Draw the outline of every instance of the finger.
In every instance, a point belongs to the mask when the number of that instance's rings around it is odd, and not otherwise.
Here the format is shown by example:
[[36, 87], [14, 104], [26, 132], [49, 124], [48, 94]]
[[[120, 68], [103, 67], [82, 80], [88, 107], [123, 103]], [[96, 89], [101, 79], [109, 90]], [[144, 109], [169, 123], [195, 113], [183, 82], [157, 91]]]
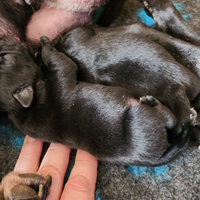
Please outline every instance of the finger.
[[47, 196], [47, 200], [56, 200], [60, 199], [61, 191], [62, 193], [64, 179], [67, 168], [69, 162], [70, 148], [66, 146], [60, 144], [54, 143], [52, 143], [49, 148], [47, 152], [44, 157], [38, 172], [38, 174], [42, 174], [46, 175], [50, 174], [52, 177], [52, 184], [50, 189], [50, 193], [48, 197]]
[[77, 153], [74, 167], [73, 168], [68, 181], [65, 186], [62, 196], [61, 195], [61, 200], [66, 200], [64, 199], [71, 200], [94, 200], [94, 196], [95, 186], [97, 175], [97, 167], [98, 163], [97, 159], [88, 153], [82, 150], [78, 150]]
[[43, 146], [43, 142], [40, 140], [32, 138], [28, 136], [26, 136], [22, 147], [21, 152], [18, 159], [14, 169], [14, 171], [23, 172], [28, 172], [32, 173], [37, 172], [37, 171], [39, 167], [40, 157], [42, 150]]

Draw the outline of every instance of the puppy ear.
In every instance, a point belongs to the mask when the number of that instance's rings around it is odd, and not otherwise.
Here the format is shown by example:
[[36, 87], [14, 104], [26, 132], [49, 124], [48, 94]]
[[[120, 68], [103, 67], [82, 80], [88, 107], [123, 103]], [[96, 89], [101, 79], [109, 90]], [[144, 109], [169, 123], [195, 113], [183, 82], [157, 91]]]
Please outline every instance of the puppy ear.
[[14, 94], [13, 93], [13, 97], [24, 107], [27, 108], [31, 105], [33, 98], [33, 90], [32, 86], [26, 84], [18, 88]]

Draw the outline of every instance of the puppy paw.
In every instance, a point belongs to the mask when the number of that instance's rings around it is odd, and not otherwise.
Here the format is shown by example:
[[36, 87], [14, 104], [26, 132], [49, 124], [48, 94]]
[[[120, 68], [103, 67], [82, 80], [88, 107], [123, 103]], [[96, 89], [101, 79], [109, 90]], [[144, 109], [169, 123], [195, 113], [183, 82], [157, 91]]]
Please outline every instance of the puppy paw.
[[45, 177], [41, 175], [30, 173], [23, 174], [19, 174], [15, 172], [11, 172], [3, 178], [1, 182], [0, 189], [0, 200], [10, 200], [29, 200], [27, 199], [34, 200], [45, 200], [49, 193], [49, 189], [51, 184], [51, 176], [49, 175]]
[[191, 110], [190, 119], [191, 122], [189, 123], [193, 126], [197, 125], [196, 124], [197, 113], [194, 109], [194, 108], [189, 109]]
[[199, 146], [200, 144], [200, 115], [198, 111], [197, 116], [196, 123], [195, 123], [191, 136], [191, 140], [194, 144]]
[[152, 96], [146, 95], [148, 96], [145, 96], [141, 97], [139, 103], [144, 104], [146, 104], [150, 106], [150, 107], [154, 107], [158, 105], [159, 103], [159, 101]]
[[[195, 108], [190, 108], [190, 113], [187, 113], [187, 117], [180, 120], [173, 129], [168, 132], [169, 135], [168, 136], [170, 142], [176, 138], [179, 134], [184, 134], [191, 135], [190, 138], [193, 138], [198, 137], [200, 139], [199, 131], [195, 132], [196, 128], [195, 128], [197, 117], [197, 112], [193, 109]], [[195, 134], [193, 133], [194, 131], [195, 133]]]

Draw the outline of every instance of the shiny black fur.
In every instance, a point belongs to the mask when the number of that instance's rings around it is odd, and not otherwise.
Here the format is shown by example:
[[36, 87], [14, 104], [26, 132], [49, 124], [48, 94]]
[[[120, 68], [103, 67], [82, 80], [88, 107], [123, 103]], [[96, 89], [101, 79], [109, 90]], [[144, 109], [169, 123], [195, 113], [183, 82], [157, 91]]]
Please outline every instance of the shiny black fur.
[[[1, 76], [0, 95], [0, 108], [6, 110], [9, 117], [21, 131], [33, 137], [41, 139], [48, 142], [58, 142], [73, 148], [84, 149], [101, 160], [125, 165], [127, 164], [151, 166], [163, 165], [171, 161], [184, 150], [189, 139], [191, 126], [195, 121], [195, 111], [192, 110], [193, 115], [188, 122], [184, 126], [181, 133], [173, 142], [170, 146], [167, 139], [167, 131], [175, 126], [176, 122], [176, 118], [168, 108], [164, 106], [152, 96], [146, 96], [141, 98], [139, 104], [133, 98], [128, 90], [118, 87], [107, 86], [77, 81], [77, 67], [75, 63], [62, 53], [58, 52], [50, 43], [46, 37], [42, 38], [43, 47], [42, 50], [42, 58], [44, 65], [39, 66], [35, 64], [34, 59], [26, 46], [22, 45], [19, 41], [12, 37], [0, 37], [0, 72]], [[20, 186], [17, 184], [11, 191], [11, 196], [26, 199], [26, 193], [13, 189]], [[25, 175], [30, 180], [37, 178], [30, 174]], [[10, 179], [8, 174], [4, 180], [12, 181], [17, 175]], [[3, 191], [0, 191], [0, 199], [4, 199]], [[46, 188], [46, 182], [39, 180], [45, 183], [43, 188]], [[26, 185], [29, 186], [27, 182], [22, 182]], [[23, 189], [22, 184], [19, 188]], [[47, 194], [48, 190], [43, 192]]]
[[[197, 110], [199, 107], [198, 90], [199, 78], [199, 70], [195, 64], [198, 60], [199, 48], [138, 24], [133, 26], [110, 29], [104, 29], [89, 27], [77, 29], [69, 33], [64, 34], [58, 43], [57, 48], [72, 58], [78, 65], [78, 79], [94, 83], [101, 83], [105, 85], [121, 86], [121, 88], [78, 82], [76, 78], [77, 65], [68, 58], [51, 47], [47, 39], [43, 38], [43, 60], [46, 64], [43, 70], [35, 63], [27, 48], [11, 37], [1, 37], [0, 42], [0, 71], [1, 75], [0, 96], [0, 107], [8, 112], [11, 120], [26, 134], [51, 142], [59, 142], [75, 148], [85, 149], [101, 160], [117, 163], [154, 166], [164, 164], [171, 161], [186, 147], [192, 127], [195, 122], [195, 112], [190, 109], [192, 103]], [[148, 14], [153, 17], [163, 31], [198, 45], [199, 35], [181, 17], [170, 0], [153, 0], [141, 1]], [[21, 6], [10, 0], [0, 2], [1, 33], [19, 38], [24, 41], [24, 29], [29, 18], [32, 13], [32, 9], [29, 5]], [[139, 97], [147, 94], [153, 94], [173, 111], [177, 118], [164, 106], [157, 100], [151, 96], [143, 97], [139, 105], [132, 105], [132, 95]], [[172, 141], [172, 146], [168, 145], [167, 134], [170, 129], [176, 139]], [[196, 128], [195, 138], [198, 138], [199, 132]], [[38, 2], [34, 1], [34, 7], [39, 7]], [[74, 46], [78, 48], [80, 57], [77, 57], [77, 50]], [[0, 192], [0, 198], [4, 199], [3, 193]], [[96, 45], [102, 45], [98, 51]], [[82, 35], [86, 41], [81, 40]], [[99, 39], [100, 35], [105, 41]], [[184, 67], [189, 67], [190, 71]], [[190, 51], [194, 52], [188, 55]]]
[[[113, 86], [117, 86], [125, 88], [136, 98], [146, 95], [152, 95], [170, 108], [177, 118], [177, 123], [176, 127], [172, 132], [170, 136], [172, 138], [176, 137], [182, 130], [182, 126], [190, 120], [191, 109], [191, 100], [196, 102], [195, 108], [199, 110], [200, 78], [199, 76], [200, 72], [197, 66], [193, 64], [200, 54], [200, 49], [183, 41], [173, 38], [170, 36], [151, 29], [139, 24], [114, 28], [103, 28], [94, 26], [82, 27], [77, 28], [63, 35], [57, 45], [58, 50], [63, 52], [77, 63], [78, 67], [78, 80], [95, 83]], [[190, 55], [192, 49], [196, 54]], [[177, 62], [174, 57], [183, 61]], [[175, 56], [172, 55], [175, 51]], [[187, 63], [187, 65], [181, 65]]]
[[179, 139], [181, 143], [174, 141], [170, 147], [167, 138], [167, 129], [172, 129], [176, 123], [176, 119], [169, 109], [161, 104], [151, 96], [143, 97], [137, 106], [128, 90], [118, 87], [107, 86], [82, 82], [77, 82], [77, 66], [73, 61], [63, 54], [55, 50], [50, 44], [46, 38], [43, 38], [42, 59], [46, 66], [43, 72], [33, 61], [26, 48], [13, 38], [2, 37], [0, 43], [4, 44], [0, 51], [1, 59], [0, 71], [1, 75], [0, 98], [0, 107], [8, 112], [9, 117], [21, 131], [33, 137], [41, 139], [48, 142], [58, 142], [69, 146], [73, 148], [84, 149], [101, 160], [115, 163], [152, 166], [161, 165], [169, 162], [177, 156], [186, 145], [189, 137], [188, 128], [196, 120], [191, 117], [185, 125], [188, 129], [184, 129]]
[[[57, 44], [57, 48], [69, 56], [77, 63], [79, 68], [78, 75], [78, 80], [94, 83], [100, 83], [106, 85], [125, 87], [131, 95], [137, 98], [146, 95], [153, 95], [170, 108], [177, 118], [177, 123], [175, 128], [171, 125], [172, 134], [172, 138], [177, 136], [187, 138], [179, 134], [189, 132], [190, 128], [189, 124], [195, 122], [190, 118], [194, 114], [190, 107], [191, 101], [195, 103], [196, 109], [200, 108], [198, 99], [199, 91], [198, 87], [193, 86], [199, 84], [198, 70], [193, 70], [197, 75], [183, 67], [185, 60], [189, 62], [194, 60], [180, 59], [180, 55], [176, 57], [177, 50], [171, 52], [172, 56], [166, 51], [170, 44], [174, 44], [173, 39], [149, 28], [149, 35], [145, 34], [147, 28], [140, 25], [134, 25], [132, 26], [108, 29], [92, 27], [79, 28], [63, 35]], [[29, 5], [27, 10], [22, 8], [24, 14], [20, 17], [19, 12], [14, 12], [13, 17], [2, 10], [2, 15], [7, 21], [12, 23], [15, 27], [21, 27], [23, 31], [27, 20], [23, 21], [20, 19], [28, 19], [32, 12]], [[154, 1], [147, 2], [158, 9], [163, 10], [163, 5], [167, 5], [170, 9], [174, 6], [167, 0], [159, 4], [153, 4]], [[1, 8], [9, 7], [9, 9], [17, 10], [19, 5], [11, 1], [3, 2]], [[25, 107], [29, 107], [32, 102], [29, 98], [26, 103], [15, 96], [14, 97]], [[7, 101], [6, 104], [2, 100], [1, 105], [1, 109], [9, 110], [9, 103], [14, 101]], [[31, 73], [25, 77], [33, 82], [37, 80], [35, 73], [31, 74]], [[149, 15], [153, 16], [153, 9], [147, 9], [146, 0], [143, 4]], [[16, 94], [17, 94], [24, 88], [28, 87], [32, 84], [26, 84], [22, 83]], [[3, 95], [7, 95], [10, 91], [6, 90]], [[26, 92], [30, 95], [31, 91], [27, 88]], [[28, 54], [23, 50], [25, 58]], [[7, 78], [2, 77], [6, 84]], [[177, 49], [181, 52], [181, 49], [178, 45]], [[180, 147], [184, 146], [181, 140]], [[178, 11], [174, 16], [177, 18]], [[12, 75], [16, 74], [14, 69]], [[18, 79], [23, 81], [23, 78]], [[7, 52], [9, 58], [9, 51]], [[146, 59], [150, 57], [152, 59]], [[175, 59], [179, 61], [178, 63]]]
[[184, 20], [173, 4], [171, 0], [139, 0], [143, 6], [147, 14], [153, 18], [162, 32], [166, 32], [174, 37], [187, 41], [196, 45], [200, 45], [200, 36], [199, 32], [186, 21]]
[[[147, 94], [151, 94], [170, 107], [175, 114], [178, 120], [177, 128], [170, 133], [169, 138], [174, 138], [181, 131], [181, 127], [187, 119], [190, 106], [194, 106], [196, 110], [199, 110], [199, 89], [198, 89], [200, 74], [199, 61], [200, 51], [199, 47], [200, 41], [199, 32], [192, 27], [183, 19], [181, 15], [176, 9], [170, 0], [146, 0], [148, 1], [139, 0], [142, 4], [148, 15], [154, 18], [161, 32], [151, 29], [142, 24], [136, 24], [124, 27], [106, 29], [95, 26], [93, 27], [79, 28], [63, 35], [58, 43], [57, 48], [71, 58], [77, 63], [79, 68], [78, 75], [78, 80], [88, 81], [92, 83], [98, 83], [123, 87], [128, 88], [135, 97]], [[192, 139], [199, 144], [200, 138], [199, 129], [196, 125]], [[88, 57], [83, 57], [87, 48]], [[187, 75], [190, 81], [184, 80]], [[147, 69], [153, 73], [145, 73]], [[123, 66], [128, 69], [130, 70], [122, 70]], [[162, 32], [166, 32], [174, 37], [172, 37]], [[111, 64], [112, 58], [117, 58]], [[145, 74], [140, 73], [141, 69]], [[100, 53], [102, 55], [99, 60]], [[192, 72], [186, 73], [190, 70]], [[183, 69], [184, 67], [189, 69]], [[183, 84], [181, 87], [179, 84]]]

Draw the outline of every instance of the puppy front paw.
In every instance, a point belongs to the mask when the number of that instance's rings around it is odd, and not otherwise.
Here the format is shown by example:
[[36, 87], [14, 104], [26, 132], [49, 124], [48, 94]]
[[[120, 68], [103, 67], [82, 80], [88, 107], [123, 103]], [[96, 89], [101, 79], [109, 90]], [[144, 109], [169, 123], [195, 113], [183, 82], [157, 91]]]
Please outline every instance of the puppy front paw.
[[19, 174], [15, 172], [11, 172], [3, 178], [1, 182], [0, 189], [0, 200], [45, 200], [49, 193], [49, 191], [51, 184], [51, 176], [49, 175], [45, 177], [44, 176], [32, 173]]
[[154, 107], [158, 105], [159, 103], [159, 101], [155, 98], [152, 96], [148, 95], [146, 96], [140, 97], [139, 101], [140, 99], [139, 103], [144, 104], [146, 104], [150, 106], [150, 107]]

